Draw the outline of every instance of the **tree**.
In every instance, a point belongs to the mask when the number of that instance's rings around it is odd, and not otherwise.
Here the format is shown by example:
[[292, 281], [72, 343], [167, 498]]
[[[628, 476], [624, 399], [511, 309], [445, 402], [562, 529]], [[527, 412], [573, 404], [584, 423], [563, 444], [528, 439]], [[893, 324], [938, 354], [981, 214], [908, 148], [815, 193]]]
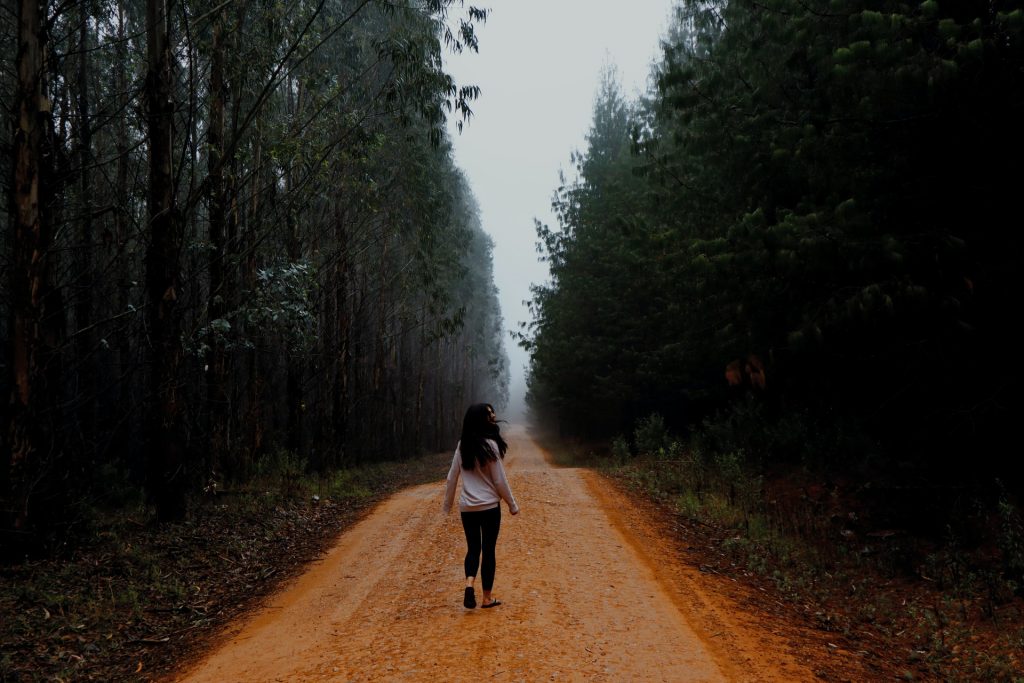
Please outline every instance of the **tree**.
[[11, 396], [6, 407], [0, 464], [3, 508], [2, 531], [10, 542], [3, 545], [12, 553], [25, 546], [24, 541], [38, 524], [37, 514], [45, 514], [45, 492], [48, 487], [40, 485], [62, 454], [59, 411], [63, 304], [59, 290], [54, 288], [54, 239], [50, 216], [53, 186], [52, 157], [49, 153], [52, 137], [52, 123], [44, 57], [47, 47], [45, 3], [28, 0], [18, 3], [16, 81], [13, 111], [12, 178], [10, 200], [12, 255], [8, 273], [11, 299], [10, 346]]
[[[1018, 155], [1024, 140], [1011, 115], [1021, 107], [1022, 14], [1018, 4], [854, 3], [824, 11], [790, 0], [762, 3], [682, 2], [655, 71], [657, 87], [639, 106], [633, 129], [636, 156], [626, 163], [633, 180], [592, 195], [586, 190], [607, 156], [591, 145], [582, 157], [582, 182], [559, 193], [561, 231], [540, 230], [552, 266], [552, 284], [536, 291], [530, 396], [574, 422], [573, 407], [611, 387], [609, 409], [627, 422], [656, 410], [677, 427], [695, 428], [709, 410], [728, 407], [724, 370], [736, 359], [754, 355], [767, 361], [765, 409], [800, 418], [809, 432], [827, 434], [824, 456], [834, 464], [854, 462], [877, 449], [895, 458], [953, 464], [968, 449], [994, 453], [987, 465], [999, 469], [998, 444], [1007, 440], [1009, 384], [982, 369], [982, 359], [1009, 356], [1005, 310], [1021, 293], [1018, 279], [1008, 276], [1020, 238], [997, 218], [1013, 212], [1011, 185], [1021, 178], [997, 160]], [[619, 206], [629, 206], [620, 231], [594, 229]], [[782, 457], [800, 457], [811, 445], [796, 445]]]
[[638, 258], [651, 237], [639, 213], [643, 190], [634, 174], [629, 138], [635, 116], [622, 96], [614, 66], [605, 68], [595, 101], [593, 121], [587, 139], [588, 149], [574, 157], [579, 180], [560, 186], [553, 203], [559, 222], [558, 231], [538, 224], [539, 240], [552, 275], [550, 285], [535, 287], [531, 305], [535, 318], [527, 345], [531, 351], [530, 400], [537, 403], [535, 413], [557, 412], [563, 431], [596, 435], [606, 430], [616, 430], [632, 412], [637, 388], [627, 379], [637, 372], [646, 349], [646, 313], [650, 271]]
[[148, 219], [149, 243], [146, 254], [146, 281], [151, 368], [150, 381], [152, 406], [149, 410], [149, 490], [162, 520], [181, 519], [185, 513], [185, 483], [187, 460], [182, 431], [182, 379], [179, 371], [182, 359], [180, 297], [182, 293], [181, 269], [182, 229], [176, 198], [176, 180], [174, 172], [174, 63], [171, 50], [169, 0], [148, 0], [146, 7], [147, 63], [146, 94], [149, 166]]
[[366, 460], [399, 457], [448, 443], [463, 401], [476, 390], [494, 401], [506, 382], [487, 243], [467, 184], [457, 171], [445, 133], [446, 116], [468, 117], [477, 88], [455, 83], [442, 67], [444, 50], [476, 49], [474, 27], [487, 13], [453, 0], [406, 4], [320, 2], [302, 6], [252, 2], [212, 7], [189, 0], [106, 1], [56, 6], [22, 2], [23, 23], [0, 30], [0, 57], [18, 68], [0, 71], [3, 100], [18, 105], [11, 146], [2, 148], [10, 210], [0, 220], [9, 231], [0, 265], [11, 286], [1, 289], [4, 390], [14, 399], [4, 413], [0, 470], [5, 528], [35, 542], [69, 535], [93, 506], [117, 505], [134, 486], [146, 490], [160, 520], [181, 518], [194, 495], [239, 484], [281, 453], [320, 472]]

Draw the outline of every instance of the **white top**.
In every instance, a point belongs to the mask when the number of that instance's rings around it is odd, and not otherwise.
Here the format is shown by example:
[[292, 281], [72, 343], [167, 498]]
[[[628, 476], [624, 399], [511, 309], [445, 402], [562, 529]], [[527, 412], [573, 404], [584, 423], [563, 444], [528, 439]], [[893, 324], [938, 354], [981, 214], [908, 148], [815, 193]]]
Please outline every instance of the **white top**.
[[[459, 504], [460, 512], [488, 510], [499, 506], [501, 499], [505, 501], [514, 515], [519, 509], [509, 486], [500, 456], [482, 467], [478, 464], [471, 470], [463, 470], [460, 447], [457, 447], [450, 470], [448, 474], [443, 508], [446, 515], [450, 512], [454, 499], [455, 490], [461, 473], [463, 481]], [[498, 446], [493, 440], [485, 439], [486, 443], [493, 453], [499, 454]]]

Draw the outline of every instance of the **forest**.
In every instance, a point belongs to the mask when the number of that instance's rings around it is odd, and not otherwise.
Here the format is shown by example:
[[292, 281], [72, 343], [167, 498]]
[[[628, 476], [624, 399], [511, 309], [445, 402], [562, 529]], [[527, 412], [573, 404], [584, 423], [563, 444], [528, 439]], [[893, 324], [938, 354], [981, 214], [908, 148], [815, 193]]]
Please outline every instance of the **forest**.
[[[0, 136], [0, 231], [0, 680], [153, 680], [172, 674], [309, 563], [388, 494], [442, 477], [467, 403], [509, 401], [508, 336], [494, 279], [494, 244], [452, 144], [484, 92], [454, 78], [447, 57], [477, 50], [493, 11], [458, 0], [0, 0], [0, 97], [7, 127]], [[552, 193], [553, 222], [532, 225], [549, 278], [530, 287], [530, 320], [513, 335], [531, 357], [526, 386], [532, 432], [505, 433], [536, 456], [532, 471], [509, 469], [527, 504], [508, 537], [565, 515], [530, 505], [530, 481], [586, 477], [591, 494], [619, 490], [674, 550], [671, 568], [745, 592], [738, 614], [776, 619], [793, 644], [812, 630], [825, 639], [809, 658], [817, 668], [855, 661], [882, 679], [1019, 680], [1024, 639], [1024, 484], [1016, 452], [1019, 403], [1014, 368], [1021, 289], [1020, 195], [1024, 182], [1024, 4], [1019, 0], [676, 0], [644, 93], [627, 96], [612, 65], [602, 70], [588, 134]], [[445, 538], [394, 548], [412, 582], [437, 593], [435, 603], [372, 583], [370, 612], [388, 619], [378, 643], [413, 602], [429, 624], [452, 617], [442, 565], [450, 560]], [[379, 526], [441, 537], [448, 524], [414, 500], [418, 526], [394, 518]], [[591, 466], [585, 474], [541, 468], [563, 464]], [[600, 517], [598, 495], [579, 516]], [[553, 545], [545, 538], [519, 538], [539, 550]]]
[[709, 0], [678, 3], [646, 95], [632, 101], [622, 94], [612, 67], [604, 74], [587, 140], [553, 199], [557, 226], [537, 224], [538, 248], [550, 266], [551, 280], [533, 288], [533, 321], [519, 335], [532, 358], [528, 395], [534, 415], [566, 436], [608, 440], [631, 434], [652, 416], [678, 435], [698, 436], [760, 470], [779, 463], [870, 477], [882, 471], [919, 482], [1024, 492], [1014, 451], [1019, 403], [1011, 365], [1018, 337], [1014, 316], [1021, 300], [1020, 161], [1024, 152], [1024, 13], [1019, 2], [836, 0], [828, 3], [776, 0], [755, 3]]
[[603, 71], [588, 135], [553, 195], [553, 225], [537, 221], [538, 251], [550, 267], [550, 279], [532, 287], [532, 320], [517, 332], [531, 356], [527, 398], [533, 420], [569, 451], [565, 464], [596, 467], [622, 486], [654, 503], [693, 566], [755, 588], [745, 595], [765, 596], [764, 611], [806, 621], [877, 669], [831, 680], [1020, 680], [1024, 586], [1024, 483], [1017, 453], [1021, 404], [1014, 371], [1022, 290], [1020, 193], [1024, 183], [1024, 8], [1019, 0], [833, 0], [677, 1], [645, 94], [627, 98], [611, 65]]
[[445, 121], [469, 119], [478, 87], [455, 82], [443, 67], [444, 53], [478, 49], [474, 29], [488, 13], [452, 0], [400, 3], [322, 1], [293, 3], [93, 0], [89, 1], [5, 0], [0, 10], [0, 99], [10, 127], [0, 143], [4, 195], [0, 351], [0, 546], [8, 559], [57, 548], [87, 525], [93, 510], [120, 506], [142, 490], [158, 521], [181, 520], [195, 497], [239, 487], [270, 462], [291, 462], [304, 472], [321, 472], [448, 449], [466, 404], [474, 400], [506, 401], [508, 382], [503, 326], [492, 275], [492, 244], [468, 184], [453, 159]]

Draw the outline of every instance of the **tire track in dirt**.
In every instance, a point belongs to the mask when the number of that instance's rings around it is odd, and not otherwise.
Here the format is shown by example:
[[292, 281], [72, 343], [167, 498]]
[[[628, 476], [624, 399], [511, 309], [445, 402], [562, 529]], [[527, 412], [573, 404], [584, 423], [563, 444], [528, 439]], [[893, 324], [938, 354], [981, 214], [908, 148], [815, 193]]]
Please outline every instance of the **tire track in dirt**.
[[524, 429], [510, 428], [506, 469], [523, 513], [513, 518], [504, 507], [494, 594], [505, 604], [493, 610], [466, 610], [461, 606], [464, 541], [458, 514], [442, 515], [443, 482], [412, 488], [395, 495], [339, 538], [335, 546], [252, 617], [228, 629], [219, 648], [176, 679], [189, 682], [260, 681], [723, 681], [814, 680], [812, 674], [785, 653], [785, 646], [700, 590], [700, 575], [677, 564], [672, 554], [626, 498], [604, 487], [599, 477], [583, 470], [552, 467]]

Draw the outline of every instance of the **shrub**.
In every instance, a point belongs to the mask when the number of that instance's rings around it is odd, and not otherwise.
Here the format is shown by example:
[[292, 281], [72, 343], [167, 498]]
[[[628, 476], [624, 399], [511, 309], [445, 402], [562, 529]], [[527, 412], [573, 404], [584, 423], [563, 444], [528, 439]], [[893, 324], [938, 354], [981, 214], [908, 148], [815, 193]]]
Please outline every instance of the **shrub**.
[[659, 413], [654, 413], [640, 421], [634, 432], [637, 449], [641, 454], [656, 456], [669, 445], [669, 436], [662, 417]]
[[1002, 557], [1003, 571], [1007, 580], [1016, 584], [1018, 591], [1024, 583], [1024, 525], [1018, 510], [1003, 493], [998, 502], [1000, 525], [998, 544]]
[[613, 440], [611, 450], [612, 456], [614, 461], [619, 464], [624, 464], [628, 462], [631, 455], [628, 441], [623, 435], [619, 435]]

